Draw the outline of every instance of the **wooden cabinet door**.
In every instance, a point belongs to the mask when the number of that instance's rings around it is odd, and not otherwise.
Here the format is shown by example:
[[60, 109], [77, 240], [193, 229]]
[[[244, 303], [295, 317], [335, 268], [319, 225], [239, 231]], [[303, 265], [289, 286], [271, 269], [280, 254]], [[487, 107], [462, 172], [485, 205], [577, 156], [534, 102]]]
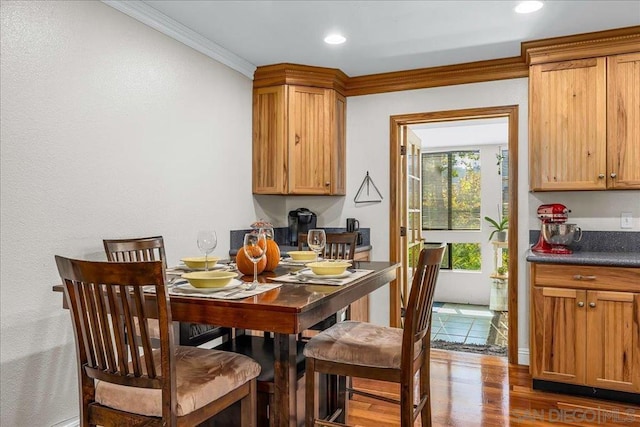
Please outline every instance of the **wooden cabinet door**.
[[606, 58], [593, 58], [589, 59], [532, 65], [530, 69], [530, 113], [529, 117], [530, 171], [530, 186], [532, 190], [593, 190], [606, 188]]
[[640, 52], [608, 57], [607, 93], [608, 99], [608, 170], [607, 179], [609, 188], [620, 189], [640, 189]]
[[636, 393], [640, 392], [640, 294], [628, 292], [591, 291], [587, 293], [587, 323], [586, 356], [587, 360], [586, 383], [591, 386]]
[[332, 195], [346, 195], [346, 98], [335, 91], [330, 91], [333, 107], [331, 111], [330, 126], [333, 133], [330, 137], [331, 151], [331, 162], [330, 191]]
[[252, 189], [254, 194], [286, 194], [288, 190], [287, 185], [287, 169], [286, 165], [287, 155], [285, 122], [286, 116], [286, 95], [285, 86], [276, 86], [256, 89], [253, 95], [253, 145], [252, 160], [253, 172]]
[[332, 133], [329, 126], [330, 108], [330, 95], [328, 89], [299, 86], [288, 86], [288, 93], [289, 106], [288, 111], [288, 138], [289, 154], [288, 158], [289, 170], [289, 194], [330, 194], [331, 144], [326, 143]]
[[533, 320], [531, 341], [532, 345], [532, 378], [576, 384], [584, 383], [585, 374], [585, 355], [586, 291], [573, 289], [539, 287], [532, 287], [532, 300]]

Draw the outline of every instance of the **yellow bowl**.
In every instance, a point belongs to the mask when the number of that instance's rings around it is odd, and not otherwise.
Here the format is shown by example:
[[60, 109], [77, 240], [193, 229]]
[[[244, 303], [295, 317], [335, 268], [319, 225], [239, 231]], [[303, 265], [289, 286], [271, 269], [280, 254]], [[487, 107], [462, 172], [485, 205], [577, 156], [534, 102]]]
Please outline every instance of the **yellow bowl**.
[[317, 257], [316, 253], [312, 251], [289, 251], [288, 254], [294, 261], [315, 261]]
[[237, 277], [237, 273], [226, 271], [204, 271], [200, 272], [192, 272], [183, 274], [182, 278], [186, 279], [194, 288], [218, 288], [223, 287], [229, 284], [233, 278]]
[[[205, 257], [187, 257], [180, 260], [188, 267], [194, 269], [205, 269]], [[207, 257], [208, 267], [211, 268], [221, 259], [218, 257]]]
[[350, 262], [340, 261], [322, 261], [320, 262], [313, 262], [306, 265], [307, 267], [311, 268], [312, 272], [317, 275], [338, 275], [343, 274], [348, 267], [352, 265]]

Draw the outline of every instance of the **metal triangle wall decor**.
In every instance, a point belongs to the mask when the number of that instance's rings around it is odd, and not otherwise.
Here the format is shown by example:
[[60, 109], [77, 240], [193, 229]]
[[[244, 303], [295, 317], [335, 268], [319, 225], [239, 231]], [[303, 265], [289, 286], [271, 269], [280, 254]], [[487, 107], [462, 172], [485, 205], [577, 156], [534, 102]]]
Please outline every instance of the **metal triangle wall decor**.
[[355, 197], [354, 196], [354, 201], [356, 204], [361, 203], [376, 203], [382, 201], [383, 197], [373, 181], [370, 176], [368, 170], [364, 179]]

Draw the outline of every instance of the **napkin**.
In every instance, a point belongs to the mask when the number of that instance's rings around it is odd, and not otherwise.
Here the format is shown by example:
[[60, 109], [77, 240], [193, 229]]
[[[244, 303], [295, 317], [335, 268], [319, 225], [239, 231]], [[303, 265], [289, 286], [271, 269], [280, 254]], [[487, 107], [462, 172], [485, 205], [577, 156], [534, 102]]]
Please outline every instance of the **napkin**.
[[187, 292], [183, 292], [173, 287], [169, 288], [169, 294], [172, 295], [184, 297], [192, 297], [216, 299], [221, 299], [232, 300], [248, 298], [268, 291], [280, 287], [282, 283], [259, 283], [256, 289], [250, 290], [243, 289], [244, 284], [239, 287], [227, 290], [215, 292], [208, 292], [204, 291], [198, 292], [198, 288], [191, 289]]

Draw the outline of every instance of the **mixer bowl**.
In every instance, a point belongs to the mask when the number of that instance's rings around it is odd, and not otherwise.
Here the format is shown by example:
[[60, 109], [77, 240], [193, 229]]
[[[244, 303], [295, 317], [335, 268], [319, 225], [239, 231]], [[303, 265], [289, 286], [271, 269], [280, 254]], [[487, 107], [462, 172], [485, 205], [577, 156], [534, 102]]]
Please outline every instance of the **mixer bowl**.
[[568, 245], [574, 242], [580, 241], [582, 237], [582, 230], [575, 224], [570, 224], [564, 223], [560, 224], [556, 223], [544, 223], [542, 227], [542, 234], [545, 241], [550, 244], [555, 245]]

